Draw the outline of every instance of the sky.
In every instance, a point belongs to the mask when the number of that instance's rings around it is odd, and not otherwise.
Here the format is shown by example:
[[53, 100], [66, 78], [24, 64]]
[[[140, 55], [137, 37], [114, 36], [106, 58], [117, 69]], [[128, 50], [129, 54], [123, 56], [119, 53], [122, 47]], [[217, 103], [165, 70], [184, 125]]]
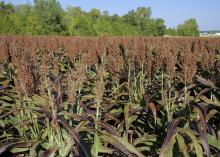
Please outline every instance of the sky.
[[[88, 11], [93, 8], [97, 8], [103, 11], [107, 10], [110, 15], [115, 13], [121, 15], [125, 14], [130, 10], [135, 9], [138, 7], [150, 7], [152, 12], [152, 18], [163, 18], [168, 28], [170, 27], [174, 28], [179, 24], [184, 22], [187, 19], [191, 18], [195, 18], [199, 25], [200, 30], [220, 30], [220, 0], [59, 0], [59, 1], [63, 8], [67, 8], [69, 6], [80, 6], [83, 10]], [[7, 3], [10, 2], [13, 4], [33, 3], [33, 0], [2, 0]]]

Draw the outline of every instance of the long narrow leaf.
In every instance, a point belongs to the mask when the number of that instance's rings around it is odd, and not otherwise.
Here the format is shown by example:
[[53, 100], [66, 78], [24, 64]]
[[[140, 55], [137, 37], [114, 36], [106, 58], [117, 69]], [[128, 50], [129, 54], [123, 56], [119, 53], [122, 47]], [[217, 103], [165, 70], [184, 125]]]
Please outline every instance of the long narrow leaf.
[[102, 134], [101, 137], [105, 142], [109, 143], [113, 146], [118, 149], [124, 154], [126, 154], [126, 155], [131, 157], [135, 157], [136, 154], [139, 157], [144, 157], [144, 155], [140, 152], [131, 144], [125, 139], [121, 137], [112, 135], [110, 134]]
[[31, 146], [33, 142], [11, 142], [9, 143], [2, 144], [2, 146], [0, 148], [0, 155], [7, 150], [12, 148], [19, 147], [26, 147], [24, 148], [29, 147]]
[[190, 129], [186, 129], [178, 128], [178, 131], [182, 133], [182, 134], [186, 134], [191, 140], [194, 146], [197, 157], [203, 157], [203, 151], [201, 146], [198, 141], [194, 132]]
[[84, 153], [85, 156], [88, 157], [89, 157], [88, 153], [86, 152], [88, 152], [84, 146], [82, 144], [79, 133], [73, 128], [66, 123], [68, 122], [64, 122], [66, 121], [62, 119], [58, 119], [58, 122], [62, 124], [64, 127], [70, 134], [73, 138], [73, 139], [80, 147]]
[[178, 142], [179, 150], [183, 153], [184, 157], [189, 157], [188, 148], [184, 140], [184, 139], [181, 134], [178, 134], [176, 137], [176, 138]]
[[50, 157], [51, 155], [55, 156], [53, 155], [57, 150], [57, 148], [51, 148], [42, 153], [39, 157]]
[[211, 156], [210, 152], [210, 148], [204, 133], [203, 133], [199, 127], [198, 126], [198, 131], [201, 141], [202, 144], [205, 151], [207, 157], [210, 157]]

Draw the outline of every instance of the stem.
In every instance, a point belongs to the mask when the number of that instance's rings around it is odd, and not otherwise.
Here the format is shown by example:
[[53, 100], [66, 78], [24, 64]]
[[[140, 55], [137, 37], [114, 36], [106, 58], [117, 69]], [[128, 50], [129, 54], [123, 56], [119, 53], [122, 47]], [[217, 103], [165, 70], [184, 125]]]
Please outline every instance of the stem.
[[144, 92], [144, 68], [142, 63], [141, 75], [140, 82], [140, 87], [141, 93], [143, 96]]
[[130, 79], [131, 75], [130, 68], [131, 70], [130, 65], [130, 61], [128, 61], [128, 87], [130, 100], [131, 100], [131, 96], [130, 87]]
[[81, 92], [81, 88], [79, 88], [79, 90], [77, 98], [77, 114], [81, 115], [82, 113], [82, 109], [80, 105], [80, 99], [78, 97], [80, 96]]
[[[100, 120], [99, 119], [99, 111], [100, 105], [100, 101], [99, 98], [96, 106], [96, 121]], [[97, 128], [97, 123], [95, 126], [96, 130]]]
[[171, 82], [172, 81], [168, 80], [169, 89], [168, 98], [168, 107], [170, 115], [169, 116], [169, 120], [171, 120], [173, 115], [173, 106], [171, 102]]

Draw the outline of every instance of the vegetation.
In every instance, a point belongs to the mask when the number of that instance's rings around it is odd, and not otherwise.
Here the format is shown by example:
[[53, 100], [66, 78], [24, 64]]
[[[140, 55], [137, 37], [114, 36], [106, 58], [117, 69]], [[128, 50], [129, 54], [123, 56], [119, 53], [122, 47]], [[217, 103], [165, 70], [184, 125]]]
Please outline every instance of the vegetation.
[[[218, 156], [220, 151], [220, 123], [219, 119], [220, 113], [220, 38], [196, 38], [170, 37], [166, 38], [124, 37], [98, 37], [94, 38], [78, 37], [59, 37], [39, 36], [35, 37], [27, 36], [0, 36], [0, 69], [0, 155], [12, 154], [16, 155], [49, 157], [49, 156], [128, 156], [132, 157], [157, 156], [163, 157], [168, 156], [182, 156], [186, 157], [193, 156]], [[99, 14], [98, 10], [92, 10], [95, 19]], [[53, 27], [47, 29], [59, 30], [55, 21]]]
[[33, 5], [27, 4], [15, 6], [11, 4], [6, 4], [2, 1], [0, 4], [0, 34], [23, 35], [60, 35], [83, 36], [101, 36], [105, 35], [114, 36], [161, 36], [165, 34], [167, 35], [192, 36], [198, 36], [199, 29], [197, 23], [195, 19], [190, 19], [186, 21], [175, 29], [166, 29], [166, 26], [164, 20], [160, 18], [155, 19], [151, 17], [151, 9], [144, 7], [140, 7], [135, 10], [130, 10], [127, 14], [120, 16], [116, 14], [114, 15], [109, 15], [107, 11], [102, 12], [97, 9], [93, 9], [88, 12], [83, 11], [80, 7], [71, 7], [71, 6], [64, 10], [61, 6], [57, 0], [34, 0]]
[[187, 20], [183, 23], [185, 24], [178, 25], [177, 30], [178, 34], [182, 36], [190, 36], [190, 35], [194, 36], [199, 35], [198, 27], [197, 23], [195, 19], [190, 19], [188, 20]]

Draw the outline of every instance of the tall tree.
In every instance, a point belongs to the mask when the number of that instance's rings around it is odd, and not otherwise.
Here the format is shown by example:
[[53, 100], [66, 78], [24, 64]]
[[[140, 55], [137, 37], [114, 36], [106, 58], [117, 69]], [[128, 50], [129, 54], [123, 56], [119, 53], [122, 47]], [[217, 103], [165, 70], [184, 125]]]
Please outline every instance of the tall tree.
[[0, 13], [6, 14], [10, 14], [14, 12], [15, 11], [14, 4], [13, 6], [10, 2], [9, 4], [5, 4], [4, 0], [3, 2], [2, 0], [0, 3]]
[[168, 28], [167, 30], [166, 28], [165, 35], [176, 36], [177, 34], [177, 30], [175, 28], [171, 29], [173, 28]]
[[15, 6], [11, 4], [5, 4], [4, 2], [0, 2], [0, 34], [12, 34], [33, 35], [50, 34], [86, 36], [108, 35], [112, 36], [129, 35], [156, 36], [161, 36], [165, 34], [172, 35], [194, 36], [199, 35], [198, 25], [195, 19], [191, 19], [187, 20], [182, 24], [178, 25], [177, 29], [166, 29], [166, 26], [164, 20], [160, 18], [155, 19], [151, 17], [151, 9], [146, 7], [138, 7], [137, 9], [129, 11], [128, 13], [123, 16], [120, 16], [116, 14], [112, 15], [109, 14], [108, 11], [101, 12], [100, 10], [95, 8], [90, 10], [89, 12], [84, 11], [79, 7], [70, 7], [65, 10], [63, 10], [61, 6], [57, 0], [34, 0], [34, 5], [28, 4], [21, 5]]
[[138, 7], [136, 10], [132, 10], [130, 11], [125, 15], [124, 16], [125, 21], [128, 23], [133, 25], [137, 27], [138, 32], [140, 32], [145, 31], [146, 27], [146, 23], [148, 19], [149, 21], [151, 14], [151, 8], [142, 7]]
[[155, 24], [157, 35], [157, 36], [161, 36], [165, 34], [166, 28], [165, 21], [163, 19], [159, 18], [155, 20]]
[[96, 34], [96, 32], [95, 32], [92, 20], [93, 20], [91, 15], [90, 17], [90, 14], [85, 13], [87, 12], [82, 11], [80, 7], [68, 7], [64, 18], [67, 26], [68, 34], [70, 35], [74, 35], [81, 36], [79, 35], [88, 36], [95, 36]]
[[37, 15], [43, 24], [43, 29], [44, 27], [45, 31], [44, 33], [50, 34], [51, 32], [56, 34], [57, 33], [61, 33], [64, 28], [63, 29], [64, 25], [62, 23], [62, 17], [63, 11], [61, 7], [61, 6], [57, 0], [34, 0], [34, 7], [36, 15]]
[[101, 15], [101, 13], [99, 9], [94, 8], [89, 12], [90, 16], [94, 19], [92, 20], [97, 20]]
[[14, 5], [13, 5], [9, 3], [10, 4], [5, 4], [4, 1], [1, 1], [0, 4], [0, 28], [1, 28], [0, 30], [0, 34], [15, 34], [14, 29], [13, 31], [14, 26], [14, 22], [12, 18], [11, 17], [15, 11], [15, 9]]
[[197, 23], [196, 19], [192, 18], [189, 19], [184, 22], [184, 23], [177, 26], [177, 31], [178, 35], [183, 36], [198, 36], [199, 34], [199, 27]]

